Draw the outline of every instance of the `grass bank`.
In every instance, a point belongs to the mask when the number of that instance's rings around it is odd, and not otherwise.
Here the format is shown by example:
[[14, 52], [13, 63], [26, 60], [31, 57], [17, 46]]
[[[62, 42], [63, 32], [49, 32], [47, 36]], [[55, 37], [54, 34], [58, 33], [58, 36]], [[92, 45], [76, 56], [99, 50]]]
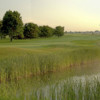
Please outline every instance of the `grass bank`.
[[44, 39], [24, 40], [16, 40], [12, 42], [14, 43], [10, 43], [9, 40], [5, 39], [6, 40], [0, 40], [0, 81], [3, 82], [10, 80], [17, 80], [21, 78], [27, 77], [35, 75], [44, 74], [49, 72], [53, 72], [70, 67], [76, 65], [92, 62], [95, 60], [99, 60], [100, 58], [100, 50], [99, 46], [100, 40], [100, 36], [96, 35], [82, 35], [76, 34], [74, 35], [66, 35], [60, 38], [56, 37], [48, 38]]
[[99, 100], [100, 98], [100, 75], [99, 77], [89, 76], [87, 77], [73, 77], [66, 80], [59, 81], [52, 85], [52, 84], [41, 86], [40, 88], [36, 88], [33, 84], [33, 83], [35, 84], [32, 80], [31, 82], [29, 81], [22, 81], [21, 83], [19, 82], [13, 82], [6, 84], [8, 83], [2, 84], [0, 86], [0, 99], [3, 100]]

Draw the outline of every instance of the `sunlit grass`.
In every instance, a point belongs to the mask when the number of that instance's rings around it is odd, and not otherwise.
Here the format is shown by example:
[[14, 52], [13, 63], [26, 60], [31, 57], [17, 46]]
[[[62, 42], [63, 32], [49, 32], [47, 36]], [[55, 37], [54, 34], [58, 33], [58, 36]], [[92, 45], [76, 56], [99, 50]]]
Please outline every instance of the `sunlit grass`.
[[95, 60], [100, 59], [100, 49], [98, 44], [99, 44], [100, 37], [97, 35], [67, 35], [60, 38], [56, 37], [39, 39], [21, 40], [14, 40], [13, 43], [11, 43], [7, 40], [9, 39], [1, 40], [0, 41], [0, 81], [2, 82], [8, 80], [13, 80], [31, 76], [36, 75], [42, 74], [50, 72], [53, 72], [67, 68], [71, 66], [78, 65], [94, 61]]

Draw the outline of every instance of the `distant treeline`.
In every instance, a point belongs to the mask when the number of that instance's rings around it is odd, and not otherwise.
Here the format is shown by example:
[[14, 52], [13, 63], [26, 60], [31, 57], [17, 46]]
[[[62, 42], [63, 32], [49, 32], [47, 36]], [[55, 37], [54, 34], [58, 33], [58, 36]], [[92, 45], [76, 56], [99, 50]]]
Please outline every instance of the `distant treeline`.
[[41, 37], [50, 37], [54, 35], [58, 36], [59, 37], [64, 35], [64, 27], [60, 26], [55, 27], [57, 28], [53, 28], [49, 26], [44, 26], [46, 25], [42, 26], [38, 26], [38, 25], [33, 23], [29, 23], [23, 24], [22, 18], [19, 12], [17, 11], [12, 11], [10, 10], [6, 12], [2, 20], [0, 20], [0, 35], [1, 39], [7, 36], [8, 34], [10, 38], [10, 42], [11, 41], [14, 39], [29, 39]]
[[79, 34], [77, 33], [82, 34], [100, 34], [100, 31], [98, 30], [94, 31], [68, 31], [70, 32], [65, 31], [65, 34]]

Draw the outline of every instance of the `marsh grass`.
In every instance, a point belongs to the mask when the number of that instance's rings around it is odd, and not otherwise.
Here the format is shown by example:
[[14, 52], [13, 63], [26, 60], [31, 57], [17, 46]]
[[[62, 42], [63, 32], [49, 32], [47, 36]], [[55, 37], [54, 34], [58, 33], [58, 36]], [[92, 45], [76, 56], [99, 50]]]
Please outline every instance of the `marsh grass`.
[[100, 54], [98, 49], [81, 49], [77, 50], [74, 50], [69, 52], [67, 51], [55, 53], [36, 53], [38, 54], [26, 53], [25, 55], [11, 56], [4, 57], [3, 59], [0, 59], [0, 80], [1, 82], [5, 81], [12, 80], [16, 79], [17, 80], [21, 78], [27, 77], [35, 75], [44, 74], [49, 72], [53, 72], [61, 70], [75, 65], [80, 65], [85, 63], [89, 63], [90, 61], [90, 63], [97, 59], [100, 59]]
[[[99, 96], [100, 90], [100, 80], [99, 80], [100, 78], [90, 77], [82, 79], [83, 78], [75, 79], [74, 77], [72, 78], [71, 78], [61, 81], [60, 80], [57, 82], [53, 84], [49, 85], [45, 85], [38, 88], [37, 88], [33, 86], [33, 82], [24, 81], [20, 83], [21, 82], [13, 82], [6, 84], [1, 84], [0, 87], [0, 99], [3, 100], [99, 100], [100, 98], [100, 94]], [[25, 82], [27, 83], [24, 83]]]
[[61, 70], [66, 69], [73, 66], [78, 65], [89, 63], [93, 62], [95, 60], [99, 60], [100, 58], [100, 54], [99, 41], [100, 39], [98, 35], [82, 35], [77, 34], [73, 35], [67, 35], [60, 38], [55, 37], [43, 39], [25, 40], [16, 40], [12, 43], [8, 43], [10, 42], [7, 40], [0, 40], [0, 82], [12, 81], [13, 80], [18, 80], [22, 78], [28, 77], [36, 75], [45, 74], [49, 72], [55, 72]]

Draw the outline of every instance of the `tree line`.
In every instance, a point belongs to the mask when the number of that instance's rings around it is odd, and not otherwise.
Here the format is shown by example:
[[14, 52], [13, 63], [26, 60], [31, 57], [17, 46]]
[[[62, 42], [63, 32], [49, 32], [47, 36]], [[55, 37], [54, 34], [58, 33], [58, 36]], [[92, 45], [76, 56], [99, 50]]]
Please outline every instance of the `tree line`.
[[8, 12], [7, 10], [2, 20], [0, 20], [0, 35], [1, 39], [7, 36], [7, 34], [10, 38], [11, 43], [13, 39], [29, 39], [41, 37], [50, 37], [54, 35], [58, 36], [59, 37], [64, 35], [64, 27], [60, 26], [58, 26], [55, 28], [53, 28], [49, 26], [44, 26], [46, 25], [42, 26], [38, 26], [38, 25], [33, 23], [29, 23], [23, 24], [22, 18], [19, 12], [17, 11], [13, 11], [9, 10]]

